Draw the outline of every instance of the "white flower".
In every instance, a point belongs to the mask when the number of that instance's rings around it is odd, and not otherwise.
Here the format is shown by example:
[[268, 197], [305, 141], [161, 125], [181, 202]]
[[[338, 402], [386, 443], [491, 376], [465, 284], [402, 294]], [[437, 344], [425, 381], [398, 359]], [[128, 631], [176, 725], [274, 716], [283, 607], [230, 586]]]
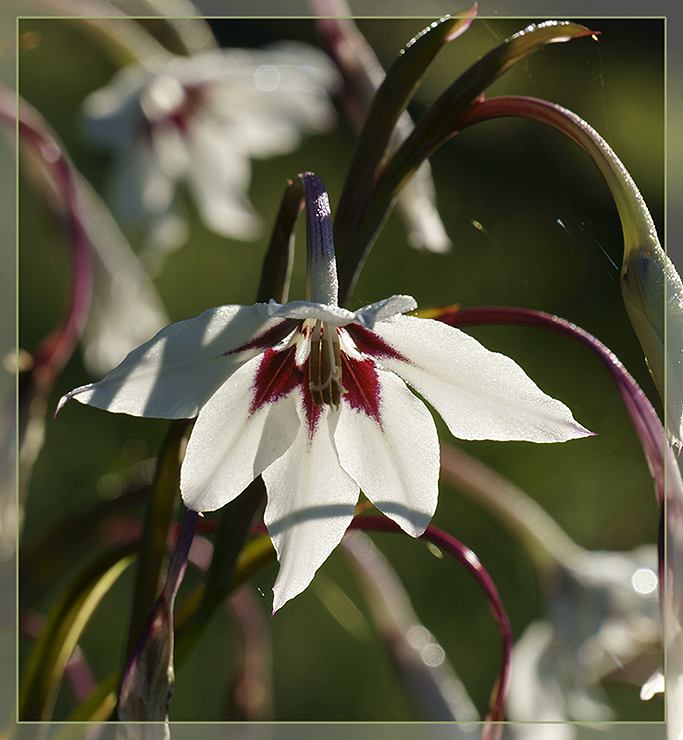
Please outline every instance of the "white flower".
[[292, 42], [279, 44], [263, 50], [237, 49], [214, 50], [188, 57], [165, 57], [151, 61], [149, 66], [133, 65], [121, 71], [107, 86], [88, 97], [85, 106], [91, 138], [117, 151], [112, 195], [116, 211], [129, 222], [150, 226], [148, 240], [149, 249], [176, 249], [187, 237], [187, 226], [176, 208], [176, 185], [185, 181], [195, 198], [205, 225], [220, 235], [247, 240], [257, 237], [262, 222], [246, 197], [251, 177], [250, 158], [267, 158], [294, 150], [305, 132], [324, 132], [334, 123], [334, 112], [327, 95], [337, 85], [337, 74], [328, 58], [313, 47]]
[[83, 224], [92, 245], [94, 288], [88, 318], [82, 333], [83, 358], [87, 369], [96, 377], [104, 374], [120, 363], [132, 349], [153, 336], [169, 322], [166, 311], [151, 279], [98, 195], [84, 179], [79, 178], [79, 193], [82, 209]]
[[[507, 703], [507, 717], [512, 723], [510, 736], [522, 740], [572, 740], [576, 735], [576, 728], [564, 722], [587, 721], [603, 722], [612, 719], [613, 712], [600, 685], [601, 679], [639, 657], [652, 652], [660, 634], [660, 619], [658, 601], [657, 550], [655, 546], [645, 545], [629, 552], [580, 551], [571, 564], [563, 565], [552, 577], [553, 590], [550, 594], [549, 617], [532, 622], [514, 646], [510, 687]], [[554, 722], [553, 726], [526, 724], [530, 722]]]
[[469, 335], [436, 321], [401, 315], [417, 306], [409, 296], [395, 296], [354, 312], [332, 305], [308, 301], [219, 307], [168, 327], [133, 352], [100, 382], [75, 389], [61, 399], [59, 407], [72, 398], [109, 411], [164, 418], [197, 417], [181, 470], [181, 492], [187, 507], [201, 512], [218, 509], [239, 495], [254, 478], [262, 473], [268, 497], [264, 518], [281, 564], [275, 587], [274, 610], [304, 589], [348, 528], [361, 490], [377, 507], [413, 537], [422, 534], [435, 511], [438, 493], [439, 447], [435, 423], [425, 404], [406, 387], [407, 383], [437, 409], [453, 434], [464, 439], [520, 440], [558, 442], [591, 434], [574, 420], [568, 407], [544, 394], [511, 358], [489, 351]]

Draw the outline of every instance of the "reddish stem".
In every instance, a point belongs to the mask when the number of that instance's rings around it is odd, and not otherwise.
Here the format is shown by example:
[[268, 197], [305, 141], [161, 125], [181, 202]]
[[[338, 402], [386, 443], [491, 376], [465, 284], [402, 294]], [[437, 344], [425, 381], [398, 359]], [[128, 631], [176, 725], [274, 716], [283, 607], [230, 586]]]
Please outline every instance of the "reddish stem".
[[89, 311], [93, 288], [92, 248], [81, 213], [76, 175], [61, 147], [44, 122], [24, 102], [17, 108], [15, 96], [7, 94], [4, 89], [0, 89], [0, 120], [16, 129], [20, 143], [27, 143], [36, 150], [52, 176], [66, 208], [66, 222], [72, 261], [72, 282], [68, 300], [62, 320], [40, 343], [35, 353], [32, 377], [37, 391], [46, 391], [67, 362], [80, 338]]

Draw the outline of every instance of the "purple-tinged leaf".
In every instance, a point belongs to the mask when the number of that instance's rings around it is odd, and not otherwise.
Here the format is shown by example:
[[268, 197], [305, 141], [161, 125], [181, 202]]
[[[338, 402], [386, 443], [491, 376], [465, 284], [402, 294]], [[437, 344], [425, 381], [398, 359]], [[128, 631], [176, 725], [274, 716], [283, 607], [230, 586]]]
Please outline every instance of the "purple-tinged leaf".
[[175, 599], [186, 569], [189, 551], [196, 530], [198, 513], [186, 509], [164, 587], [143, 629], [132, 656], [124, 673], [119, 700], [118, 718], [127, 723], [150, 721], [165, 722], [168, 717], [168, 708], [174, 684], [173, 654], [174, 646], [174, 628], [173, 611]]

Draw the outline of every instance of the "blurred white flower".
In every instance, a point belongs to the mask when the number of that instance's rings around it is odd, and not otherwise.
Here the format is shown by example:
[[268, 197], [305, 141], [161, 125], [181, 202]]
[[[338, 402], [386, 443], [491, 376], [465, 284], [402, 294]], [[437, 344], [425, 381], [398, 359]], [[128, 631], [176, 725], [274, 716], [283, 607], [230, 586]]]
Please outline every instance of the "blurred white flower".
[[[516, 644], [513, 653], [510, 689], [507, 706], [507, 718], [514, 722], [606, 721], [613, 716], [599, 685], [600, 679], [642, 654], [652, 651], [655, 661], [658, 654], [653, 649], [660, 639], [660, 626], [658, 600], [657, 551], [655, 546], [643, 546], [631, 552], [581, 552], [573, 566], [559, 568], [554, 579], [548, 618], [531, 623]], [[576, 736], [576, 727], [566, 724], [538, 725], [521, 724], [510, 726], [509, 736], [521, 740], [569, 740]]]
[[336, 70], [325, 54], [303, 43], [285, 42], [259, 50], [245, 49], [213, 50], [190, 57], [166, 57], [152, 60], [148, 66], [136, 65], [124, 69], [105, 87], [90, 95], [85, 102], [88, 135], [95, 141], [114, 150], [117, 159], [111, 185], [114, 211], [126, 221], [144, 228], [149, 256], [177, 248], [187, 239], [188, 225], [178, 211], [177, 186], [184, 181], [195, 198], [201, 218], [208, 228], [224, 236], [247, 241], [258, 236], [262, 221], [251, 205], [247, 196], [251, 175], [250, 158], [266, 158], [291, 151], [299, 145], [303, 133], [320, 133], [329, 130], [336, 120], [328, 95], [339, 84]]
[[168, 323], [168, 317], [162, 302], [150, 277], [124, 237], [115, 221], [93, 188], [84, 179], [79, 178], [79, 194], [81, 199], [83, 224], [92, 245], [94, 288], [89, 313], [81, 339], [84, 362], [89, 372], [96, 376], [107, 373], [122, 361], [128, 353], [141, 343], [149, 339]]

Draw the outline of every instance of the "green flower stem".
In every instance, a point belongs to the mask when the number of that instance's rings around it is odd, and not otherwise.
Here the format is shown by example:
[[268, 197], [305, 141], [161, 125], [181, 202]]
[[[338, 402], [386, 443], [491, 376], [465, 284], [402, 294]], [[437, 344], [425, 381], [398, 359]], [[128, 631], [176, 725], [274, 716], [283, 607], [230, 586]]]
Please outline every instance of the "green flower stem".
[[174, 522], [179, 500], [180, 467], [193, 421], [182, 419], [172, 421], [158, 458], [156, 475], [147, 504], [143, 532], [140, 544], [138, 566], [133, 607], [128, 637], [126, 660], [128, 664], [143, 627], [163, 586], [163, 564], [166, 557], [169, 534]]

